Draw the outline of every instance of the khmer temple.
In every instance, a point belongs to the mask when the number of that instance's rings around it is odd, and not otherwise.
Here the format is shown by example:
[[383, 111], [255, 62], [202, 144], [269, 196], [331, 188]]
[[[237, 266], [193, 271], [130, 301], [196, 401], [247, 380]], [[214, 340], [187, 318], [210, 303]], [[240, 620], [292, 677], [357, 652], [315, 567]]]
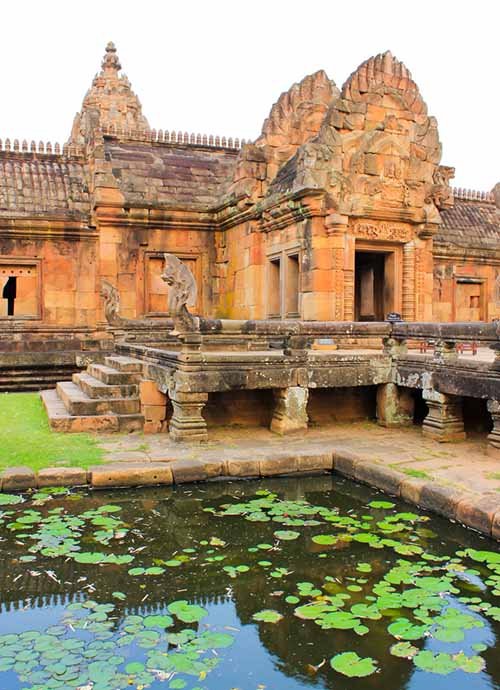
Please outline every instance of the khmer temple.
[[[120, 341], [123, 357], [139, 355], [134, 346], [168, 347], [177, 332], [206, 333], [207, 351], [234, 350], [243, 344], [247, 351], [267, 351], [267, 367], [278, 351], [281, 357], [325, 356], [341, 329], [347, 348], [394, 338], [394, 314], [405, 339], [445, 343], [437, 352], [450, 354], [441, 333], [438, 339], [431, 325], [483, 324], [466, 338], [476, 347], [482, 338], [489, 343], [500, 315], [500, 186], [489, 192], [451, 188], [454, 168], [442, 165], [439, 130], [406, 66], [388, 52], [369, 58], [355, 70], [340, 89], [322, 70], [304, 78], [276, 100], [255, 142], [151, 128], [121, 66], [114, 44], [108, 43], [100, 71], [90, 86], [64, 145], [2, 139], [0, 146], [0, 390], [39, 389], [81, 373], [87, 365], [99, 367]], [[197, 327], [175, 323], [171, 281], [165, 278], [165, 253], [187, 269], [195, 283], [184, 301], [185, 316], [200, 320]], [[311, 367], [295, 363], [296, 379], [266, 388], [310, 387], [330, 387], [327, 380], [311, 383]], [[225, 386], [184, 388], [185, 396], [237, 388], [260, 388], [249, 383], [228, 383], [226, 361]], [[172, 393], [174, 432], [182, 435], [182, 394]], [[386, 374], [374, 376], [373, 360], [368, 378], [336, 385], [390, 385]], [[499, 383], [497, 373], [479, 396], [496, 401]], [[100, 373], [102, 385], [136, 385], [127, 380]], [[169, 367], [149, 352], [149, 379], [155, 379], [154, 367]], [[181, 345], [199, 359], [200, 346], [186, 336]], [[190, 401], [190, 415], [200, 416], [205, 400]], [[85, 394], [92, 401], [100, 398], [88, 380]], [[412, 387], [410, 370], [397, 383]], [[442, 395], [464, 395], [459, 385]], [[86, 407], [73, 404], [72, 417]], [[131, 416], [141, 409], [125, 406]], [[411, 332], [411, 324], [420, 324], [420, 331]], [[164, 394], [172, 383], [163, 381]]]

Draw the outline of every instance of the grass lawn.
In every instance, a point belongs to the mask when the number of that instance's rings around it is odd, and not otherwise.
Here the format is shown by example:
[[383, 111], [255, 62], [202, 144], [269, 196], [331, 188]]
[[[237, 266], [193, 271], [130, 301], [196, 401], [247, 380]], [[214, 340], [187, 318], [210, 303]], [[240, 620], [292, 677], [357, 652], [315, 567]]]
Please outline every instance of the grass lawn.
[[98, 446], [95, 437], [91, 434], [85, 433], [77, 434], [52, 432], [49, 427], [45, 411], [37, 393], [5, 393], [0, 395], [0, 471], [13, 466], [24, 465], [36, 470], [51, 466], [77, 466], [85, 468], [102, 460], [103, 452]]

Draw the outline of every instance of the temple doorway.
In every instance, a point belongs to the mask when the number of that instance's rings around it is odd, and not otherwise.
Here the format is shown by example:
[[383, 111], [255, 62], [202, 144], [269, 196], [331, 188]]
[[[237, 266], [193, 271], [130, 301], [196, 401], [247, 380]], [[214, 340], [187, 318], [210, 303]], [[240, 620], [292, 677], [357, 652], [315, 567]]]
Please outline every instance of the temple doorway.
[[394, 252], [388, 251], [374, 251], [356, 250], [355, 255], [355, 320], [360, 321], [383, 321], [389, 313], [395, 310]]

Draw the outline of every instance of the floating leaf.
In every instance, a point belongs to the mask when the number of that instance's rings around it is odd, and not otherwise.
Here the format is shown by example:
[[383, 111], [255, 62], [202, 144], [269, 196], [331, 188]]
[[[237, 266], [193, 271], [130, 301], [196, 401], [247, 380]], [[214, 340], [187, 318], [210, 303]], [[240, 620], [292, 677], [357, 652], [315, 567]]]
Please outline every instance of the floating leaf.
[[418, 648], [410, 644], [410, 642], [400, 642], [393, 644], [390, 648], [390, 653], [394, 656], [402, 658], [406, 658], [411, 659], [419, 652]]
[[425, 671], [441, 675], [447, 675], [456, 670], [458, 665], [449, 654], [443, 653], [434, 653], [429, 650], [422, 650], [413, 657], [413, 663], [419, 668]]
[[295, 531], [287, 530], [289, 531], [279, 530], [274, 532], [274, 535], [277, 539], [282, 540], [288, 541], [297, 539], [300, 535], [300, 533]]
[[364, 658], [359, 657], [356, 652], [343, 652], [331, 658], [330, 664], [334, 670], [348, 677], [365, 677], [377, 672], [377, 662], [370, 657]]
[[395, 503], [379, 500], [375, 501], [373, 501], [367, 505], [372, 508], [377, 509], [391, 509], [395, 507]]
[[283, 619], [283, 615], [278, 612], [274, 610], [269, 609], [265, 609], [252, 615], [252, 618], [257, 621], [261, 622], [270, 623], [276, 623]]

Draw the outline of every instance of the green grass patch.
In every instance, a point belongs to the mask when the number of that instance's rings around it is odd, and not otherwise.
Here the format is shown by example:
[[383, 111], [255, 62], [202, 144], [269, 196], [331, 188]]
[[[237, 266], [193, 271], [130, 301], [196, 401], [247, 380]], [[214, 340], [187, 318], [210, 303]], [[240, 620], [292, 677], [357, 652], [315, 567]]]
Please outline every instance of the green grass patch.
[[491, 473], [487, 473], [486, 476], [488, 479], [495, 480], [500, 480], [500, 473], [498, 472], [489, 472]]
[[13, 466], [24, 465], [36, 470], [51, 466], [73, 466], [84, 467], [101, 462], [103, 457], [103, 450], [98, 447], [96, 438], [92, 434], [84, 433], [77, 434], [65, 433], [56, 433], [50, 430], [46, 414], [41, 401], [37, 393], [5, 393], [0, 395], [0, 470]]
[[389, 466], [411, 477], [431, 480], [433, 478], [428, 473], [424, 471], [411, 468], [403, 467], [398, 463], [394, 463]]

